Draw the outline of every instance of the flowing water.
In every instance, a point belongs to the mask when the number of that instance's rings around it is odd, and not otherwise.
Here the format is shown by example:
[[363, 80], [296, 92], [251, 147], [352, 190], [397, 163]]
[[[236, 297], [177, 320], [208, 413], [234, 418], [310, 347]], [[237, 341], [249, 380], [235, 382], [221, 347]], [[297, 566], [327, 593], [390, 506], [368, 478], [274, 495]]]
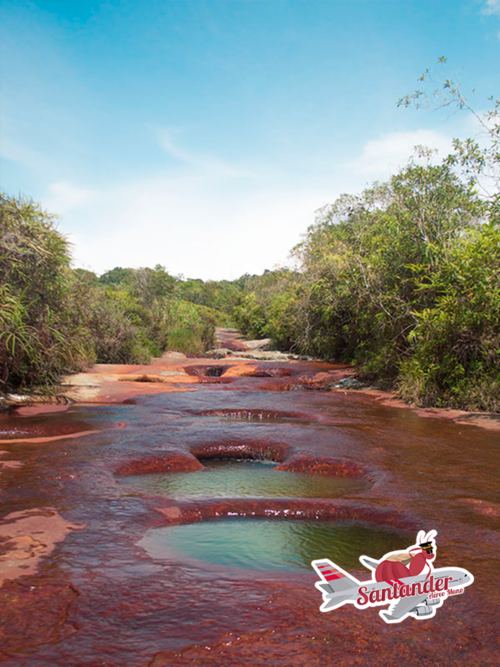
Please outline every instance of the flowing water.
[[[20, 550], [12, 567], [25, 567], [26, 574], [0, 586], [0, 662], [8, 667], [172, 667], [179, 665], [410, 665], [498, 665], [500, 541], [500, 432], [421, 416], [410, 409], [385, 405], [371, 395], [348, 392], [281, 391], [285, 377], [245, 377], [226, 385], [192, 384], [148, 395], [144, 383], [128, 404], [72, 406], [66, 411], [42, 416], [0, 415], [0, 497], [1, 505], [0, 566], [15, 543]], [[476, 580], [463, 594], [448, 600], [433, 620], [408, 619], [396, 626], [385, 626], [375, 609], [362, 612], [348, 605], [328, 614], [319, 612], [321, 601], [310, 559], [327, 556], [362, 580], [370, 576], [357, 559], [363, 554], [376, 558], [389, 551], [410, 546], [419, 530], [438, 530], [436, 567], [459, 566], [470, 569]], [[176, 456], [172, 469], [119, 477], [117, 472], [125, 462], [148, 457], [154, 461], [171, 454]], [[245, 451], [244, 461], [223, 460], [228, 451]], [[72, 524], [72, 528], [54, 528], [55, 515]], [[178, 461], [191, 464], [193, 472], [180, 472]], [[289, 462], [301, 472], [275, 469]], [[41, 524], [28, 530], [27, 525], [31, 515]], [[47, 548], [52, 534], [56, 545]]]
[[170, 498], [203, 498], [260, 497], [327, 498], [344, 497], [358, 493], [365, 489], [367, 482], [357, 479], [309, 474], [293, 473], [275, 469], [278, 464], [273, 462], [254, 460], [216, 460], [203, 461], [205, 467], [201, 470], [189, 473], [162, 473], [138, 475], [132, 475], [125, 478], [125, 484], [145, 494], [154, 495], [163, 495]]

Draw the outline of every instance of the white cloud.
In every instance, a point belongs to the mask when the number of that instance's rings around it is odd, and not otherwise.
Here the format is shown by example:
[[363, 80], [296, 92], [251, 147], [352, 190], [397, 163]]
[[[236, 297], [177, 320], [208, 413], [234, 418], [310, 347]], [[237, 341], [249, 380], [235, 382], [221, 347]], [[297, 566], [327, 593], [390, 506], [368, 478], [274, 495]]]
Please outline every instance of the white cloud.
[[[494, 15], [500, 17], [500, 0], [487, 0], [486, 5], [484, 8], [482, 13], [488, 15]], [[497, 35], [500, 40], [500, 31]]]
[[413, 153], [416, 146], [423, 146], [437, 150], [437, 154], [442, 156], [451, 151], [451, 138], [436, 131], [422, 129], [415, 131], [404, 131], [388, 133], [377, 139], [368, 141], [365, 145], [360, 156], [347, 164], [348, 168], [357, 170], [362, 174], [373, 179], [385, 178], [404, 166]]
[[49, 210], [53, 210], [63, 215], [68, 213], [72, 209], [90, 201], [97, 194], [91, 190], [78, 187], [69, 182], [54, 182], [49, 185], [48, 194], [44, 201], [44, 207]]
[[235, 177], [253, 175], [248, 170], [236, 165], [225, 162], [219, 159], [192, 151], [181, 146], [176, 140], [183, 130], [176, 128], [162, 128], [159, 132], [159, 143], [162, 149], [169, 155], [185, 165], [200, 171], [223, 176]]
[[[138, 267], [164, 264], [171, 273], [207, 279], [235, 278], [246, 272], [259, 273], [280, 263], [286, 263], [289, 251], [300, 239], [301, 235], [314, 220], [314, 212], [322, 203], [336, 197], [334, 192], [328, 198], [324, 192], [288, 187], [274, 187], [261, 181], [257, 184], [245, 182], [232, 189], [228, 188], [227, 179], [187, 174], [181, 177], [163, 176], [96, 192], [77, 203], [73, 200], [60, 226], [61, 231], [68, 233], [74, 246], [75, 263], [100, 273], [116, 266]], [[65, 192], [80, 192], [79, 188], [65, 183]]]
[[483, 9], [483, 13], [489, 15], [496, 15], [500, 16], [500, 0], [487, 0], [485, 8]]
[[272, 170], [267, 166], [251, 169], [187, 151], [165, 134], [164, 148], [181, 163], [153, 177], [90, 189], [65, 181], [52, 183], [44, 200], [49, 210], [64, 214], [59, 229], [69, 235], [74, 245], [75, 264], [101, 273], [116, 266], [138, 267], [164, 264], [171, 273], [206, 279], [236, 278], [244, 273], [259, 273], [278, 264], [289, 263], [288, 253], [314, 221], [316, 209], [333, 201], [343, 192], [360, 192], [369, 180], [382, 180], [405, 164], [415, 145], [424, 144], [446, 154], [451, 140], [438, 132], [419, 130], [414, 132], [395, 132], [367, 142], [358, 158], [347, 165], [336, 165], [323, 181], [313, 175], [308, 179]]
[[73, 244], [75, 264], [101, 273], [116, 266], [138, 267], [164, 264], [171, 273], [206, 279], [236, 278], [246, 272], [259, 273], [278, 264], [288, 263], [288, 253], [314, 219], [315, 209], [339, 195], [328, 187], [312, 186], [265, 166], [255, 169], [189, 150], [178, 144], [179, 131], [165, 130], [160, 133], [161, 147], [178, 162], [152, 177], [89, 189], [68, 181], [52, 182], [43, 200], [46, 208], [63, 216], [59, 226]]
[[0, 155], [5, 159], [21, 165], [30, 169], [42, 171], [52, 166], [52, 161], [43, 154], [11, 139], [2, 133], [0, 145]]

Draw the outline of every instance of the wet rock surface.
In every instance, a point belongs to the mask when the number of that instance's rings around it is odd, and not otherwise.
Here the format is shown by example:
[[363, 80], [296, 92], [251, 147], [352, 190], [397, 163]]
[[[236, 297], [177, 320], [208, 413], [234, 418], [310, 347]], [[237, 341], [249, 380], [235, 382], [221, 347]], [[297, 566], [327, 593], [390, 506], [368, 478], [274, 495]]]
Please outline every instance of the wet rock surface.
[[290, 455], [291, 449], [286, 443], [273, 442], [272, 440], [243, 440], [239, 439], [231, 440], [226, 440], [222, 439], [215, 442], [207, 442], [196, 445], [191, 448], [191, 452], [198, 460], [209, 459], [269, 460], [282, 463]]
[[277, 469], [292, 472], [341, 476], [358, 478], [367, 474], [367, 468], [353, 461], [337, 460], [327, 457], [309, 457], [301, 455], [296, 455], [285, 461]]
[[74, 417], [66, 420], [53, 419], [51, 416], [35, 416], [23, 419], [14, 420], [10, 419], [8, 415], [0, 415], [0, 442], [8, 443], [12, 441], [23, 441], [35, 439], [40, 437], [47, 438], [54, 436], [73, 435], [77, 433], [87, 432], [92, 430], [92, 425], [85, 421]]
[[145, 456], [127, 461], [118, 466], [116, 473], [117, 476], [124, 476], [142, 474], [162, 473], [171, 472], [193, 472], [203, 467], [195, 457], [179, 452], [169, 452], [163, 455], [151, 456]]
[[[378, 395], [344, 390], [306, 391], [301, 383], [331, 383], [352, 370], [309, 361], [289, 360], [290, 376], [251, 374], [265, 363], [231, 358], [212, 362], [230, 366], [219, 378], [234, 377], [232, 384], [205, 384], [183, 368], [210, 365], [211, 360], [172, 358], [156, 359], [153, 374], [166, 378], [167, 382], [118, 381], [117, 377], [151, 372], [151, 367], [99, 367], [83, 378], [71, 377], [73, 400], [86, 402], [43, 415], [43, 424], [29, 409], [2, 417], [1, 429], [16, 436], [2, 446], [2, 461], [20, 462], [20, 466], [2, 467], [0, 478], [2, 556], [17, 548], [22, 557], [31, 551], [39, 555], [32, 568], [12, 571], [0, 588], [0, 661], [8, 667], [163, 667], [181, 665], [450, 665], [498, 665], [499, 594], [495, 578], [499, 569], [500, 527], [498, 476], [500, 464], [500, 433], [383, 402]], [[254, 520], [360, 523], [375, 530], [438, 530], [436, 567], [459, 566], [469, 569], [476, 579], [463, 595], [449, 599], [431, 621], [407, 620], [396, 626], [385, 626], [375, 609], [361, 612], [349, 606], [322, 615], [313, 570], [261, 572], [206, 563], [183, 554], [168, 560], [151, 556], [140, 544], [148, 531], [185, 524], [200, 525], [204, 521], [222, 522], [234, 517]], [[353, 496], [338, 498], [259, 497], [191, 498], [160, 496], [127, 486], [128, 475], [198, 474], [207, 459], [272, 460], [289, 475], [346, 476], [363, 483]], [[33, 520], [46, 511], [58, 521], [48, 550], [48, 529]], [[12, 535], [13, 519], [30, 519], [20, 534]], [[360, 565], [351, 571], [362, 580], [369, 577]], [[297, 391], [278, 390], [285, 383], [293, 383]], [[66, 438], [81, 432], [75, 426], [85, 424], [84, 435]]]

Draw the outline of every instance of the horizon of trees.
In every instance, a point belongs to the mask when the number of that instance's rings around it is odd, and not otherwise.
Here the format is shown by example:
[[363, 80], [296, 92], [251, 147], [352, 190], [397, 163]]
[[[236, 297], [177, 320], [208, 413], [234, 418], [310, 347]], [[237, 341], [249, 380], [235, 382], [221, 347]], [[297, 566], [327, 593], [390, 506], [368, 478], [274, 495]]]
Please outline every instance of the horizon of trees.
[[487, 140], [455, 139], [451, 154], [440, 160], [430, 151], [421, 146], [406, 166], [383, 183], [377, 183], [358, 194], [345, 194], [318, 212], [316, 221], [293, 252], [300, 261], [299, 270], [280, 268], [257, 276], [246, 274], [233, 281], [207, 281], [171, 276], [162, 265], [136, 269], [116, 267], [99, 276], [83, 269], [71, 269], [68, 241], [55, 229], [55, 219], [33, 201], [0, 196], [0, 391], [54, 387], [61, 373], [82, 369], [93, 363], [143, 363], [169, 349], [200, 355], [214, 344], [214, 326], [235, 324], [250, 337], [270, 337], [276, 347], [322, 358], [355, 364], [361, 376], [383, 387], [395, 389], [406, 401], [417, 405], [500, 411], [500, 101], [490, 97], [491, 109], [481, 116], [474, 111], [455, 82], [426, 71], [420, 81], [435, 87], [429, 92], [418, 91], [399, 100], [402, 106], [454, 107], [473, 113]]

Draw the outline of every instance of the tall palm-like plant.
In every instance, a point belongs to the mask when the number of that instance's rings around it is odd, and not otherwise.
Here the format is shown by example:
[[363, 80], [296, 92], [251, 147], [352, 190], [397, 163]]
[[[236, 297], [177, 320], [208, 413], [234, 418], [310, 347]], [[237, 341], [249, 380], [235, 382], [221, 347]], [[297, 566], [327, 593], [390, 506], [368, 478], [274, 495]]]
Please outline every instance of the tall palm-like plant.
[[10, 197], [1, 193], [0, 198], [0, 393], [34, 386], [48, 388], [55, 385], [61, 373], [82, 368], [86, 363], [89, 352], [85, 343], [84, 331], [73, 315], [73, 308], [69, 244], [66, 238], [57, 230], [55, 217], [43, 211], [39, 205], [29, 199]]

